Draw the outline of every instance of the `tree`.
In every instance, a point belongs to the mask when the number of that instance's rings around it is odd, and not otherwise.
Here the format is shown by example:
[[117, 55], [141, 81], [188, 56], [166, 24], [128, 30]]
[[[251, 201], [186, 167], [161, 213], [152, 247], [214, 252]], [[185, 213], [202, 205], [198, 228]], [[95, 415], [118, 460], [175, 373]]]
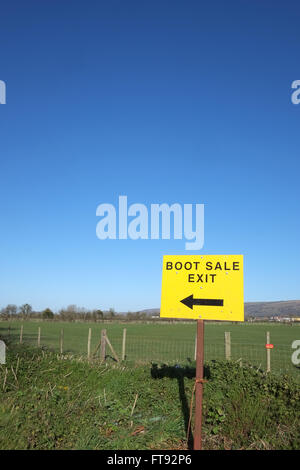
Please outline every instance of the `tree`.
[[46, 308], [42, 313], [42, 318], [45, 319], [53, 319], [54, 317], [54, 313], [50, 310], [52, 309]]
[[99, 309], [98, 309], [94, 311], [95, 318], [96, 320], [100, 319], [103, 320], [104, 316], [103, 311]]
[[5, 308], [1, 310], [1, 314], [2, 314], [8, 317], [11, 316], [16, 315], [17, 313], [17, 306], [13, 304], [8, 304]]
[[61, 309], [59, 312], [60, 315], [62, 319], [69, 321], [73, 321], [77, 318], [80, 318], [80, 314], [79, 309], [75, 304], [71, 304], [65, 309]]
[[23, 316], [24, 317], [29, 317], [32, 311], [32, 309], [31, 305], [26, 303], [27, 304], [22, 305], [20, 308], [20, 312]]
[[110, 308], [108, 312], [108, 317], [112, 319], [115, 317], [115, 310], [112, 308]]

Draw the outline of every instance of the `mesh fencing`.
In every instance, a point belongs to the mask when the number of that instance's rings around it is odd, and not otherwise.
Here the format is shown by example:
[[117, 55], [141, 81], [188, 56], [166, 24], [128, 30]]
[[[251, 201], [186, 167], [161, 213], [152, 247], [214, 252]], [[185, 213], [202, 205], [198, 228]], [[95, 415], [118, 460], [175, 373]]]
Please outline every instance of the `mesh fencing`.
[[[126, 339], [125, 360], [136, 362], [155, 362], [166, 363], [193, 362], [195, 358], [195, 336], [188, 339], [184, 338], [174, 338], [170, 336], [143, 336], [133, 334], [127, 331]], [[229, 359], [243, 365], [251, 365], [263, 371], [267, 371], [267, 351], [264, 343], [259, 344], [231, 341], [230, 346], [230, 357], [226, 357], [225, 342], [214, 342], [210, 340], [206, 340], [204, 345], [205, 361]], [[293, 364], [292, 359], [293, 350], [290, 344], [276, 346], [270, 352], [271, 373], [292, 374], [295, 378], [300, 380], [300, 366]], [[87, 357], [87, 336], [89, 325], [83, 328], [69, 330], [65, 328], [63, 339], [63, 354]], [[59, 353], [61, 349], [61, 324], [52, 325], [51, 332], [43, 326], [41, 331], [40, 346]], [[118, 358], [122, 360], [123, 345], [122, 328], [117, 331], [108, 331], [108, 337]], [[37, 346], [37, 325], [25, 324], [22, 335], [22, 343]], [[97, 332], [93, 330], [90, 347], [90, 356], [96, 359], [100, 359], [100, 349], [101, 327]], [[14, 324], [5, 328], [5, 339], [12, 343], [20, 343], [20, 325]], [[106, 360], [115, 360], [114, 354], [106, 343]]]
[[[168, 363], [191, 362], [195, 361], [196, 348], [195, 341], [175, 340], [177, 341], [148, 338], [142, 338], [128, 335], [126, 339], [126, 347], [125, 360], [143, 362], [159, 362]], [[241, 365], [251, 365], [263, 371], [267, 371], [267, 351], [264, 344], [262, 345], [233, 342], [231, 344], [231, 351], [230, 358], [226, 357], [225, 344], [215, 344], [206, 342], [204, 346], [205, 362], [213, 360], [229, 360], [237, 362]], [[300, 380], [300, 367], [293, 364], [291, 358], [293, 351], [290, 345], [276, 347], [270, 351], [270, 364], [272, 373], [291, 374]], [[113, 347], [119, 358], [122, 358], [122, 339], [118, 338], [114, 338], [113, 342]], [[106, 348], [107, 358], [112, 357], [110, 350]]]

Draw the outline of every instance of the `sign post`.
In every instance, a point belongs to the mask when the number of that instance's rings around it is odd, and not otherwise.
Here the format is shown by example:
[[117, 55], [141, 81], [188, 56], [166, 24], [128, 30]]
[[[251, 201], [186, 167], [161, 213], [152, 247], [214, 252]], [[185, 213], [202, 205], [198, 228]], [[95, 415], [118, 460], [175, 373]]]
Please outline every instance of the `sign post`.
[[202, 409], [204, 378], [204, 320], [235, 321], [244, 321], [243, 276], [243, 255], [175, 255], [173, 256], [164, 256], [163, 261], [162, 290], [160, 316], [166, 318], [197, 319], [196, 354], [195, 412], [194, 446], [194, 450], [202, 450]]
[[203, 396], [204, 374], [204, 320], [197, 320], [197, 342], [196, 365], [196, 376], [195, 399], [195, 421], [194, 444], [194, 450], [202, 450], [202, 406]]

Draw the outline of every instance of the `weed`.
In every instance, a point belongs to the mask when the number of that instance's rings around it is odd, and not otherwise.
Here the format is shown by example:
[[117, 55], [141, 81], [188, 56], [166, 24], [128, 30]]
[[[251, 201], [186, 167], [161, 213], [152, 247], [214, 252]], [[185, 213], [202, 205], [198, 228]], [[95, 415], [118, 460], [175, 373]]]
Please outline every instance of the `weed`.
[[[185, 442], [189, 415], [189, 407], [195, 379], [195, 364], [150, 364], [142, 365], [89, 362], [61, 356], [49, 351], [32, 349], [24, 345], [10, 348], [7, 355], [7, 364], [0, 369], [0, 449], [183, 449], [191, 446], [193, 441]], [[289, 377], [279, 377], [267, 374], [245, 365], [241, 367], [236, 363], [212, 361], [206, 364], [205, 375], [209, 382], [204, 386], [203, 425], [203, 442], [206, 449], [232, 449], [236, 448], [259, 449], [299, 449], [300, 394], [298, 384]]]

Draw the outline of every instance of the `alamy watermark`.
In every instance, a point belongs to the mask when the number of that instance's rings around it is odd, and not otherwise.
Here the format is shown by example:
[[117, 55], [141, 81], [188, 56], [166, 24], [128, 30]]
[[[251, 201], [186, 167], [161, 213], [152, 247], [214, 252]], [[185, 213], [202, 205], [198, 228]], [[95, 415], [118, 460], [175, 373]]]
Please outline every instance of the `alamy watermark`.
[[296, 105], [300, 104], [300, 80], [296, 80], [294, 81], [293, 82], [291, 88], [295, 90], [295, 92], [294, 90], [291, 96], [291, 99], [292, 103]]
[[6, 104], [6, 85], [4, 81], [0, 80], [0, 104]]
[[295, 350], [292, 355], [291, 360], [293, 364], [297, 366], [300, 365], [300, 340], [294, 340], [292, 344], [292, 349], [296, 349]]
[[[183, 208], [178, 202], [171, 205], [165, 203], [159, 204], [151, 204], [149, 210], [146, 205], [138, 203], [131, 204], [128, 208], [127, 196], [119, 196], [118, 209], [112, 204], [104, 203], [97, 206], [96, 215], [102, 218], [97, 224], [96, 235], [100, 240], [111, 239], [150, 239], [154, 240], [161, 239], [171, 239], [172, 233], [175, 240], [180, 240], [184, 238], [189, 241], [185, 243], [185, 250], [201, 250], [204, 244], [204, 204], [184, 204]], [[171, 232], [171, 225], [174, 227]], [[131, 220], [127, 220], [130, 216]]]

